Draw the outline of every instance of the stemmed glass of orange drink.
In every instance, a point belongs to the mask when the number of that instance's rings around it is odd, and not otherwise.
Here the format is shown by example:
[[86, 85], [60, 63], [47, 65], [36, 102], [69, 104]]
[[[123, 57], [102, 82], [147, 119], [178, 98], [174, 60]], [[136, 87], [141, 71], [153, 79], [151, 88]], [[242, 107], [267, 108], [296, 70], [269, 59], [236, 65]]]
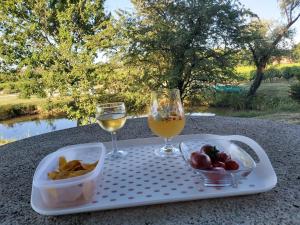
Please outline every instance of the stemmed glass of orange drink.
[[161, 157], [176, 157], [180, 155], [179, 149], [175, 148], [171, 143], [171, 139], [175, 136], [179, 134], [184, 128], [185, 122], [184, 110], [181, 102], [180, 93], [178, 89], [161, 89], [151, 93], [151, 98], [150, 111], [148, 117], [148, 124], [153, 133], [159, 136], [164, 138], [166, 144], [161, 148], [155, 150], [155, 154]]

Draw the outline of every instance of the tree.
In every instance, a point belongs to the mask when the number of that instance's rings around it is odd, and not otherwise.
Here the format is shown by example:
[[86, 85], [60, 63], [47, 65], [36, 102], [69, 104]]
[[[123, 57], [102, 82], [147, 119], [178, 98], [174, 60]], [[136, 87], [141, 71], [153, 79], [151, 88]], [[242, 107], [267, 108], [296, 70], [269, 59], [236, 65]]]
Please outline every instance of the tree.
[[120, 26], [120, 39], [127, 40], [119, 49], [118, 53], [123, 56], [124, 64], [139, 69], [142, 74], [144, 83], [152, 89], [160, 87], [179, 88], [182, 98], [192, 95], [207, 86], [218, 82], [227, 81], [233, 78], [233, 69], [235, 64], [234, 55], [239, 50], [240, 36], [240, 32], [247, 22], [243, 17], [244, 11], [236, 1], [222, 0], [206, 0], [186, 1], [182, 0], [168, 1], [134, 0], [135, 12], [131, 14], [124, 12], [120, 14], [123, 22]]
[[300, 18], [300, 0], [278, 0], [279, 4], [282, 11], [282, 13], [285, 17], [286, 23], [282, 25], [274, 26], [273, 27], [263, 21], [257, 20], [253, 20], [249, 27], [248, 34], [249, 33], [247, 46], [251, 53], [252, 53], [253, 61], [256, 67], [256, 73], [252, 84], [249, 90], [248, 95], [250, 98], [255, 95], [256, 92], [260, 85], [263, 78], [264, 71], [270, 59], [274, 56], [280, 54], [281, 48], [280, 44], [282, 44], [283, 40], [291, 35], [290, 34], [292, 25]]
[[99, 53], [104, 51], [109, 47], [112, 29], [111, 30], [109, 15], [105, 15], [103, 6], [104, 0], [41, 0], [37, 1], [31, 0], [26, 1], [20, 0], [11, 0], [0, 3], [0, 70], [5, 72], [10, 71], [14, 72], [23, 85], [22, 90], [27, 91], [27, 95], [38, 94], [45, 96], [53, 96], [56, 92], [61, 97], [70, 96], [72, 100], [72, 104], [67, 107], [68, 114], [72, 117], [77, 119], [86, 118], [94, 113], [94, 104], [103, 91], [101, 88], [101, 77], [104, 64], [95, 62]]

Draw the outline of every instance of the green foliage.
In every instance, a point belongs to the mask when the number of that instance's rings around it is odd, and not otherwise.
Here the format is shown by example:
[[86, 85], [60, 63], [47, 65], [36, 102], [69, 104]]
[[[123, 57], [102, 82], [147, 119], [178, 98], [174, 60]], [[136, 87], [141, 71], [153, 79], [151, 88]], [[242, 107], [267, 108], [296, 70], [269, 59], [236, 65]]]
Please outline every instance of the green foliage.
[[99, 96], [98, 92], [94, 92], [94, 87], [101, 84], [101, 78], [103, 63], [95, 63], [98, 52], [104, 52], [109, 45], [112, 32], [109, 17], [104, 14], [103, 0], [93, 0], [55, 1], [51, 0], [29, 1], [11, 0], [0, 3], [0, 53], [1, 63], [0, 72], [10, 74], [17, 74], [17, 80], [20, 81], [18, 88], [22, 97], [28, 97], [34, 94], [43, 97], [58, 94], [62, 97], [69, 96], [73, 99], [73, 106], [65, 106], [72, 117], [76, 118], [87, 117], [92, 113], [96, 100]]
[[215, 98], [211, 104], [210, 105], [214, 107], [231, 108], [235, 110], [241, 110], [246, 108], [245, 104], [246, 100], [246, 96], [245, 93], [216, 93]]
[[266, 71], [265, 69], [263, 80], [272, 80], [275, 78], [281, 79], [282, 78], [288, 80], [299, 75], [300, 73], [300, 66], [298, 65], [291, 65], [289, 66], [271, 67], [269, 67]]
[[[31, 1], [11, 0], [2, 2], [0, 7], [0, 90], [6, 93], [19, 93], [20, 97], [27, 98], [33, 95], [50, 99], [42, 108], [50, 112], [57, 108], [67, 112], [69, 117], [79, 119], [81, 123], [89, 123], [94, 116], [95, 105], [100, 102], [125, 101], [129, 113], [140, 113], [145, 111], [151, 90], [161, 87], [175, 87], [180, 90], [182, 98], [192, 99], [216, 84], [240, 80], [241, 76], [249, 80], [252, 72], [240, 71], [236, 75], [234, 68], [239, 59], [236, 55], [245, 41], [253, 45], [258, 57], [270, 46], [270, 40], [276, 36], [269, 36], [266, 26], [256, 23], [248, 27], [247, 13], [237, 1], [224, 0], [168, 1], [133, 0], [136, 9], [133, 13], [119, 12], [118, 20], [114, 20], [104, 13], [103, 0], [79, 0], [65, 1], [49, 0]], [[31, 111], [25, 107], [13, 109], [6, 106], [1, 109], [12, 115], [22, 114]], [[297, 73], [298, 69], [285, 69], [281, 76], [287, 79]], [[67, 104], [56, 104], [52, 99], [56, 96], [69, 99]], [[271, 70], [266, 75], [271, 78], [277, 70]], [[241, 97], [231, 96], [230, 104], [234, 104], [234, 98]], [[217, 104], [224, 105], [225, 100], [220, 99]], [[244, 49], [244, 55], [252, 51]], [[276, 55], [274, 50], [268, 55]], [[275, 35], [281, 32], [273, 30]], [[284, 32], [284, 38], [289, 33]]]
[[159, 87], [179, 88], [182, 98], [193, 95], [205, 88], [210, 83], [236, 79], [233, 72], [233, 68], [236, 62], [234, 54], [239, 50], [240, 39], [239, 34], [246, 22], [244, 19], [244, 10], [235, 2], [227, 0], [225, 1], [209, 0], [201, 1], [148, 1], [134, 0], [133, 3], [137, 13], [130, 14], [126, 13], [120, 14], [122, 21], [119, 25], [121, 40], [126, 40], [125, 43], [120, 41], [121, 50], [120, 54], [125, 58], [125, 64], [140, 70], [143, 82], [151, 89], [156, 89]]
[[[299, 75], [297, 74], [300, 74], [300, 65], [299, 63], [295, 63], [293, 64], [282, 64], [274, 66], [270, 66], [264, 71], [263, 80], [267, 80], [271, 81], [275, 79], [284, 79], [288, 80]], [[256, 71], [252, 66], [240, 66], [236, 68], [236, 72], [239, 77], [241, 77], [241, 80], [247, 80], [245, 81], [253, 80], [255, 75]]]
[[282, 72], [279, 70], [275, 68], [271, 67], [264, 71], [263, 78], [263, 80], [267, 80], [271, 81], [275, 78], [282, 78]]
[[292, 98], [300, 103], [300, 74], [299, 72], [296, 76], [298, 80], [298, 82], [292, 85], [291, 84], [290, 90], [290, 94], [291, 98]]
[[103, 82], [102, 85], [104, 92], [98, 100], [100, 102], [104, 102], [121, 101], [125, 102], [126, 107], [129, 114], [142, 114], [145, 110], [149, 102], [150, 96], [150, 90], [147, 84], [147, 81], [145, 81], [142, 74], [141, 69], [133, 67], [128, 65], [124, 65], [122, 61], [118, 56], [114, 56], [110, 62], [109, 68], [102, 77]]
[[41, 99], [41, 100], [36, 102], [34, 101], [30, 101], [30, 99], [26, 99], [26, 101], [22, 103], [19, 103], [9, 102], [0, 106], [0, 120], [2, 120], [28, 115], [38, 114], [42, 116], [57, 115], [65, 115], [64, 108], [70, 104], [70, 100], [68, 99], [57, 99], [53, 100], [49, 99], [45, 101], [45, 100]]
[[291, 38], [293, 33], [291, 28], [300, 17], [300, 0], [280, 0], [279, 3], [281, 11], [285, 18], [284, 23], [279, 25], [265, 21], [260, 20], [257, 16], [254, 15], [250, 24], [245, 30], [244, 37], [246, 39], [248, 39], [246, 46], [249, 51], [252, 55], [253, 62], [256, 67], [256, 73], [254, 77], [253, 81], [248, 93], [248, 97], [252, 98], [255, 94], [260, 85], [263, 78], [264, 71], [271, 58], [278, 57], [286, 54], [287, 39]]
[[291, 85], [290, 90], [290, 94], [292, 98], [299, 102], [300, 102], [300, 80], [298, 83]]
[[300, 66], [294, 66], [290, 67], [283, 67], [282, 70], [283, 78], [287, 79], [287, 80], [294, 77], [299, 76], [300, 76]]
[[11, 94], [16, 93], [20, 90], [17, 87], [17, 86], [16, 82], [7, 82], [3, 83], [0, 83], [0, 91], [4, 92], [2, 93], [5, 94]]
[[295, 45], [292, 50], [292, 54], [293, 60], [300, 62], [300, 43], [299, 43]]
[[246, 92], [242, 93], [217, 93], [214, 98], [210, 105], [215, 107], [219, 107], [228, 108], [235, 110], [248, 110], [267, 111], [271, 111], [275, 110], [282, 111], [286, 111], [299, 110], [300, 107], [291, 99], [289, 97], [277, 96], [270, 97], [270, 96], [260, 94], [253, 97], [250, 103]]
[[251, 66], [239, 66], [235, 68], [236, 73], [238, 77], [239, 77], [241, 81], [242, 80], [248, 81], [253, 79], [253, 72], [255, 72], [255, 67]]
[[37, 110], [37, 106], [32, 104], [17, 104], [13, 105], [5, 105], [0, 107], [0, 120], [2, 120], [16, 117], [24, 115], [28, 115], [35, 114]]

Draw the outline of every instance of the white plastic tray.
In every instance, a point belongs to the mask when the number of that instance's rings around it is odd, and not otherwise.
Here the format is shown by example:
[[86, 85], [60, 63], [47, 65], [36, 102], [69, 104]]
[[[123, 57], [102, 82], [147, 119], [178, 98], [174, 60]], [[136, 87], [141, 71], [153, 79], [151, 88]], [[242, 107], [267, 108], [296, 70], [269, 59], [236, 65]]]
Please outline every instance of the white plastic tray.
[[[95, 197], [92, 202], [87, 204], [76, 207], [52, 209], [45, 207], [38, 192], [34, 188], [32, 189], [31, 204], [33, 209], [37, 212], [44, 215], [59, 215], [111, 209], [163, 203], [222, 197], [252, 194], [268, 191], [274, 187], [277, 182], [277, 178], [273, 168], [265, 152], [256, 142], [249, 138], [237, 135], [229, 136], [224, 136], [205, 134], [201, 135], [185, 135], [179, 136], [174, 139], [174, 143], [178, 144], [181, 140], [196, 147], [202, 142], [216, 143], [222, 150], [222, 146], [231, 147], [238, 147], [230, 141], [238, 141], [246, 144], [251, 147], [259, 158], [257, 166], [251, 174], [245, 179], [240, 181], [237, 188], [231, 187], [218, 188], [204, 187], [201, 178], [193, 173], [187, 166], [181, 157], [170, 159], [155, 156], [153, 150], [162, 146], [162, 140], [158, 138], [135, 139], [129, 140], [119, 141], [117, 146], [129, 152], [126, 158], [115, 161], [105, 161], [103, 181]], [[103, 143], [109, 148], [111, 143]]]

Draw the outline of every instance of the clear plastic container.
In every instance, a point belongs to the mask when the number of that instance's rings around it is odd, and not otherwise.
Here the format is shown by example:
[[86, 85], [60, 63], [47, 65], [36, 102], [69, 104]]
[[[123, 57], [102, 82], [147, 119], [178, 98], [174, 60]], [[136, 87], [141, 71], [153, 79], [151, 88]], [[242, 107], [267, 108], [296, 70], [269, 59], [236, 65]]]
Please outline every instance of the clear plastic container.
[[[90, 202], [97, 191], [97, 188], [102, 177], [105, 155], [105, 146], [101, 143], [88, 143], [86, 144], [82, 144], [63, 147], [55, 152], [48, 155], [40, 162], [34, 174], [33, 183], [34, 188], [39, 191], [45, 206], [55, 208], [59, 207], [74, 206]], [[50, 180], [48, 177], [48, 173], [52, 171], [57, 170], [59, 158], [61, 155], [65, 157], [67, 161], [74, 160], [80, 160], [85, 163], [93, 163], [98, 160], [97, 166], [90, 172], [81, 176], [58, 180]]]

